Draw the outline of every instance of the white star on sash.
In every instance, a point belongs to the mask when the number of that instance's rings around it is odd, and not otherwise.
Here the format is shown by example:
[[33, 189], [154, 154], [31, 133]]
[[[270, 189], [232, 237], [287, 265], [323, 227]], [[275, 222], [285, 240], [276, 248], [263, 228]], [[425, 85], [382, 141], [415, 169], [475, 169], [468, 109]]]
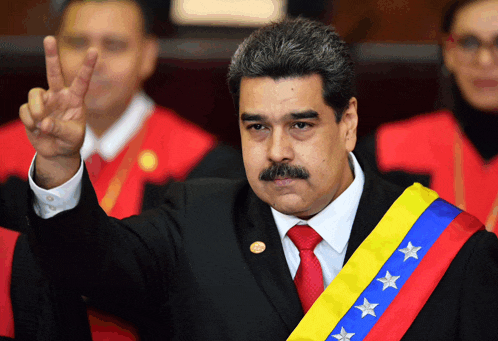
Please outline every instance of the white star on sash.
[[347, 333], [343, 327], [341, 327], [341, 334], [331, 335], [338, 340], [343, 341], [350, 341], [350, 339], [356, 334], [354, 333]]
[[383, 291], [389, 287], [391, 287], [397, 289], [398, 289], [396, 285], [396, 280], [400, 278], [400, 276], [393, 276], [388, 272], [390, 271], [386, 271], [386, 276], [382, 278], [378, 278], [377, 280], [383, 283], [383, 287], [382, 291]]
[[405, 261], [409, 258], [413, 258], [418, 259], [417, 251], [418, 251], [422, 248], [420, 247], [414, 247], [411, 242], [408, 242], [408, 246], [405, 248], [397, 250], [405, 254], [404, 261]]
[[371, 315], [375, 317], [376, 317], [374, 310], [375, 307], [379, 305], [380, 304], [373, 304], [369, 303], [367, 299], [365, 297], [364, 300], [363, 305], [359, 306], [356, 306], [354, 307], [362, 311], [362, 318], [363, 318], [367, 315]]

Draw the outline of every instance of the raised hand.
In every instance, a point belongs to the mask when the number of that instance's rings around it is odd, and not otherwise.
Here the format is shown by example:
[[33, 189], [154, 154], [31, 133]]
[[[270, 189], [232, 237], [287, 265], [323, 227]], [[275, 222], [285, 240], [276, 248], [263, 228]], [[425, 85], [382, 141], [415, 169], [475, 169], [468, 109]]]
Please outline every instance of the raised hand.
[[[97, 50], [89, 49], [77, 76], [69, 87], [65, 86], [58, 55], [56, 39], [50, 35], [44, 39], [44, 43], [47, 77], [49, 89], [35, 88], [29, 91], [28, 102], [20, 107], [19, 115], [26, 128], [28, 138], [37, 152], [36, 169], [35, 179], [47, 188], [56, 186], [70, 178], [77, 170], [80, 162], [79, 151], [84, 140], [85, 128], [85, 117], [84, 98], [87, 91], [97, 58]], [[51, 172], [55, 172], [52, 179], [46, 178], [52, 177]]]

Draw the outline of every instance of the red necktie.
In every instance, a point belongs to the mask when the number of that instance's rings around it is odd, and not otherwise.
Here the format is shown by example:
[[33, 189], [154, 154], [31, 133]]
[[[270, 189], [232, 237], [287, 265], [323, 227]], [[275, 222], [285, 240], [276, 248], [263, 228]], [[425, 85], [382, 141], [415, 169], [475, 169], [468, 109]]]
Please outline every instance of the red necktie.
[[296, 225], [289, 230], [287, 234], [289, 237], [299, 250], [301, 261], [294, 280], [302, 305], [305, 314], [324, 290], [324, 285], [321, 265], [313, 251], [322, 238], [314, 229], [306, 225]]
[[100, 172], [107, 162], [97, 153], [93, 153], [86, 161], [86, 166], [91, 180], [97, 179]]

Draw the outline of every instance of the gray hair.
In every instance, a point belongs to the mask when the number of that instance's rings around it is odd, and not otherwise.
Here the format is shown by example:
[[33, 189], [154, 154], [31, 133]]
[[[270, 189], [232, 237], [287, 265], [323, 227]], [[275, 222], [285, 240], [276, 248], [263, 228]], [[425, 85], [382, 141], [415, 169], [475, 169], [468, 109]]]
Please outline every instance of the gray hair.
[[319, 74], [323, 81], [323, 97], [325, 102], [334, 109], [337, 123], [341, 120], [343, 111], [349, 106], [349, 101], [354, 94], [354, 76], [353, 63], [346, 44], [335, 31], [333, 27], [304, 18], [286, 20], [263, 27], [254, 32], [240, 45], [232, 58], [228, 74], [228, 85], [237, 111], [240, 94], [240, 85], [242, 78], [269, 77], [276, 79], [299, 77], [315, 74]]

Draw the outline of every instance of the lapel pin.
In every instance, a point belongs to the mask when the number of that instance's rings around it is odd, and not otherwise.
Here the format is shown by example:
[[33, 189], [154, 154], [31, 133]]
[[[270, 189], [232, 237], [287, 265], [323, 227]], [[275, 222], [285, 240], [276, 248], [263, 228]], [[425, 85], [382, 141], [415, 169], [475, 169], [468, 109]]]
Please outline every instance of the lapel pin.
[[266, 247], [265, 243], [264, 243], [260, 241], [256, 241], [250, 245], [250, 251], [255, 254], [258, 254], [263, 252], [264, 250], [265, 252]]

